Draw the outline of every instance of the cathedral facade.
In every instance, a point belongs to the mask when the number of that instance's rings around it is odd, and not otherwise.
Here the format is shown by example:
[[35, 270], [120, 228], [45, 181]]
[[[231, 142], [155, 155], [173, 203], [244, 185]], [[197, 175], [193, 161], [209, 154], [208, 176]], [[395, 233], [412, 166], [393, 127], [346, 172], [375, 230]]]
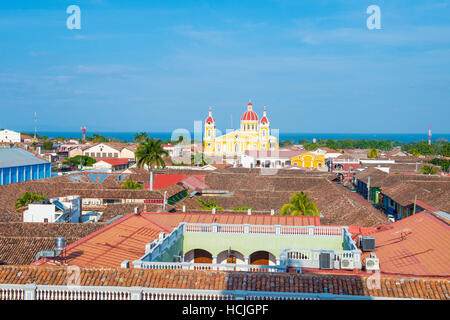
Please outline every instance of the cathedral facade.
[[224, 135], [216, 136], [216, 130], [215, 119], [213, 118], [211, 108], [209, 114], [205, 121], [204, 142], [204, 153], [209, 156], [239, 156], [247, 150], [266, 151], [271, 151], [278, 150], [278, 139], [270, 134], [270, 123], [267, 116], [266, 110], [264, 108], [263, 116], [260, 120], [255, 111], [253, 111], [253, 104], [249, 102], [246, 110], [242, 116], [240, 122], [240, 129], [229, 132]]

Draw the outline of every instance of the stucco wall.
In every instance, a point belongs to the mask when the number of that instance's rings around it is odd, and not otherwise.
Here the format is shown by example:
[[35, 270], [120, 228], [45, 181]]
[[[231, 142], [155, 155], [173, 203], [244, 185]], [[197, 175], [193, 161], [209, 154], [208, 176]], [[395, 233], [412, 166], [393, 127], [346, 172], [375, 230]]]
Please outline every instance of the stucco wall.
[[238, 251], [247, 257], [252, 253], [260, 250], [269, 252], [278, 258], [283, 247], [298, 248], [314, 248], [328, 250], [343, 250], [343, 238], [340, 236], [296, 236], [264, 235], [244, 234], [202, 233], [184, 233], [183, 252], [187, 252], [193, 249], [203, 249], [209, 251], [213, 256], [217, 256], [221, 252], [229, 248]]

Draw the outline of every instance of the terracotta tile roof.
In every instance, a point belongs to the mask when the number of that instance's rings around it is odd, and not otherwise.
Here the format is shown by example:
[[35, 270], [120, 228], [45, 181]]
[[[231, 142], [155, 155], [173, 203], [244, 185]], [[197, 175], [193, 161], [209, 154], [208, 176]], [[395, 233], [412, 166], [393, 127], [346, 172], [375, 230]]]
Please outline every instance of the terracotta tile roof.
[[297, 226], [320, 225], [320, 221], [318, 217], [306, 216], [281, 216], [259, 215], [231, 214], [210, 214], [206, 213], [202, 214], [190, 213], [151, 213], [146, 217], [159, 225], [171, 230], [177, 226], [182, 222], [197, 223], [208, 223], [231, 224], [244, 224], [267, 225], [293, 225]]
[[[387, 274], [409, 276], [426, 276], [450, 277], [450, 252], [449, 248], [450, 238], [450, 229], [449, 225], [433, 216], [432, 214], [422, 212], [391, 224], [376, 231], [363, 234], [375, 237], [376, 247], [375, 252], [380, 261], [380, 269], [383, 274]], [[363, 253], [363, 258], [369, 255], [369, 253]]]
[[[133, 261], [144, 255], [145, 251], [145, 244], [156, 239], [161, 231], [169, 233], [172, 231], [155, 224], [144, 215], [138, 215], [132, 214], [124, 217], [91, 234], [84, 238], [77, 241], [66, 247], [66, 257], [63, 262], [73, 265], [88, 267], [119, 267], [122, 261], [127, 260]], [[47, 259], [42, 259], [35, 264], [45, 264]]]
[[[289, 197], [296, 192], [304, 192], [308, 194], [311, 200], [315, 201], [319, 210], [323, 216], [321, 220], [322, 224], [343, 225], [359, 225], [365, 227], [376, 226], [389, 223], [387, 217], [359, 196], [353, 193], [347, 189], [332, 182], [328, 179], [329, 175], [304, 175], [290, 174], [264, 175], [249, 173], [245, 174], [239, 173], [214, 173], [205, 175], [205, 182], [211, 190], [228, 190], [233, 194], [225, 196], [201, 196], [200, 199], [207, 200], [216, 199], [219, 206], [229, 210], [238, 207], [246, 206], [258, 211], [269, 211], [273, 208], [277, 214], [283, 205], [289, 202]], [[175, 205], [178, 211], [185, 205], [188, 211], [202, 209], [196, 197], [184, 199]]]
[[[54, 242], [56, 237], [6, 237], [0, 236], [0, 264], [17, 265], [29, 265], [36, 261], [36, 254], [41, 251], [54, 249]], [[78, 238], [66, 238], [67, 244], [73, 243], [75, 241], [80, 239]]]
[[[94, 269], [82, 268], [80, 275], [80, 286], [104, 286], [170, 288], [210, 290], [239, 290], [277, 292], [317, 293], [329, 293], [339, 295], [348, 295], [382, 297], [403, 298], [434, 299], [449, 300], [450, 283], [447, 279], [432, 280], [420, 279], [382, 277], [380, 283], [381, 289], [368, 289], [366, 276], [331, 275], [277, 274], [213, 271], [175, 270], [123, 269]], [[34, 283], [40, 285], [67, 285], [67, 268], [56, 267], [0, 266], [0, 283], [7, 284], [21, 284]]]
[[386, 187], [381, 188], [382, 193], [401, 205], [406, 206], [411, 204], [410, 200], [417, 196], [417, 199], [425, 202], [445, 212], [450, 212], [450, 180], [437, 181], [402, 181]]
[[54, 241], [56, 237], [65, 237], [68, 244], [80, 239], [102, 228], [105, 225], [101, 223], [91, 224], [63, 223], [26, 223], [15, 222], [11, 223], [0, 223], [0, 263], [21, 265], [34, 263], [36, 255], [39, 251], [54, 249]]
[[[67, 258], [65, 262], [83, 267], [118, 267], [122, 261], [127, 260], [133, 261], [144, 255], [145, 251], [145, 244], [151, 242], [158, 237], [159, 232], [164, 232], [169, 233], [181, 222], [186, 222], [209, 223], [215, 222], [220, 223], [239, 224], [243, 223], [256, 224], [305, 225], [319, 225], [320, 223], [317, 217], [291, 217], [263, 216], [234, 215], [218, 214], [188, 214], [166, 213], [141, 213], [140, 215], [130, 214], [79, 240], [67, 247]], [[45, 260], [40, 260], [38, 264], [45, 263]]]
[[97, 163], [98, 162], [102, 162], [101, 161], [105, 162], [114, 166], [120, 165], [124, 165], [128, 164], [129, 160], [128, 158], [96, 158]]
[[182, 174], [183, 175], [161, 174], [157, 174], [155, 175], [154, 176], [154, 182], [153, 186], [154, 190], [161, 189], [175, 184], [182, 181], [184, 179], [189, 176]]

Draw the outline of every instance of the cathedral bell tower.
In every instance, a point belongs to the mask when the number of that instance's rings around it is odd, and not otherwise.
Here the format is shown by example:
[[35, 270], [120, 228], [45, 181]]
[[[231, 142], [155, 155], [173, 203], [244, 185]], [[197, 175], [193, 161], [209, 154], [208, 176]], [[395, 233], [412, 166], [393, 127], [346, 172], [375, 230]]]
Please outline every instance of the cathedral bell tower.
[[264, 109], [263, 116], [260, 121], [259, 137], [260, 141], [260, 146], [262, 150], [269, 150], [270, 144], [269, 140], [270, 134], [270, 123], [267, 117], [266, 111], [265, 107]]
[[204, 144], [204, 151], [207, 152], [214, 152], [215, 134], [216, 134], [215, 125], [215, 121], [213, 117], [212, 116], [212, 111], [210, 107], [209, 111], [209, 115], [205, 121], [205, 125]]

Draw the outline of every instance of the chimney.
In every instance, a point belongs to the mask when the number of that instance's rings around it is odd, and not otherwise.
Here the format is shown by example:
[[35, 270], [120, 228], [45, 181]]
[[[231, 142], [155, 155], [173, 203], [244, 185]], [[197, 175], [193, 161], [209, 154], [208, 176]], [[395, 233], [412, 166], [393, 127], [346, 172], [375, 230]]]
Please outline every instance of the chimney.
[[150, 171], [150, 183], [149, 188], [152, 192], [153, 190], [153, 173], [154, 172]]

